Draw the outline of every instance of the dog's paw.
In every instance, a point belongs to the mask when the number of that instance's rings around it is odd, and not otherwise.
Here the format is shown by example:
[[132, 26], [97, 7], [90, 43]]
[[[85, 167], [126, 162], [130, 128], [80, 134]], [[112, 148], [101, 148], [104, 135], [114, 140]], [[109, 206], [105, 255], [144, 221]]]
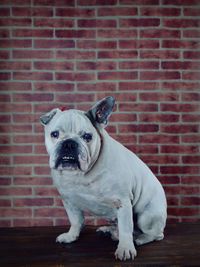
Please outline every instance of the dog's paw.
[[70, 233], [64, 233], [60, 235], [56, 238], [56, 242], [61, 243], [70, 243], [76, 241], [78, 237], [77, 236]]
[[119, 244], [117, 250], [116, 249], [115, 255], [116, 259], [122, 260], [126, 261], [124, 260], [132, 260], [136, 257], [137, 253], [136, 248], [135, 250], [134, 244], [125, 245]]

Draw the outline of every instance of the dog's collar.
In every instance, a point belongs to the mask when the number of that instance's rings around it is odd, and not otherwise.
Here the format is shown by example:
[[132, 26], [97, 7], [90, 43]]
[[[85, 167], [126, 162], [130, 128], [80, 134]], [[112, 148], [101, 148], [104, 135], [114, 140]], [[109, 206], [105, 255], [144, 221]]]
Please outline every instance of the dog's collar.
[[62, 112], [67, 110], [67, 107], [62, 106], [60, 109]]

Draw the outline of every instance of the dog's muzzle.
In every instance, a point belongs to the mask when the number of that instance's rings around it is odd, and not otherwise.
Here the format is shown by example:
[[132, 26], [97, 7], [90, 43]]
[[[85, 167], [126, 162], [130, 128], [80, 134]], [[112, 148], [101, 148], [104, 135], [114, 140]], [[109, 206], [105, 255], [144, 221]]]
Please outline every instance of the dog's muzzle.
[[80, 170], [79, 155], [79, 145], [75, 140], [71, 139], [67, 139], [61, 143], [58, 149], [58, 156], [55, 164], [55, 168], [61, 167], [64, 169], [74, 170], [79, 168]]

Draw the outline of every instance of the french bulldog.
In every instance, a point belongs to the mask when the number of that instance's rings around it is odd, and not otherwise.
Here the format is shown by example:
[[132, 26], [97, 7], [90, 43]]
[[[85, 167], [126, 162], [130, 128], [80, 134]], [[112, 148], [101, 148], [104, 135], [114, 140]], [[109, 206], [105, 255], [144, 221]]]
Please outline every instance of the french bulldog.
[[60, 194], [71, 225], [69, 231], [58, 236], [56, 240], [58, 242], [70, 243], [78, 239], [81, 230], [84, 224], [84, 211], [87, 211], [99, 217], [104, 218], [110, 222], [110, 225], [100, 227], [97, 231], [109, 232], [114, 240], [118, 240], [118, 246], [115, 253], [116, 259], [125, 260], [134, 259], [137, 253], [134, 244], [141, 245], [156, 240], [161, 240], [164, 236], [163, 232], [166, 224], [167, 213], [166, 210], [167, 207], [165, 194], [161, 184], [144, 162], [134, 154], [110, 136], [105, 129], [114, 106], [115, 100], [112, 96], [105, 98], [98, 102], [87, 112], [73, 109], [63, 111], [57, 108], [40, 117], [41, 122], [44, 126], [46, 148], [49, 155], [49, 163], [51, 170], [54, 183]]

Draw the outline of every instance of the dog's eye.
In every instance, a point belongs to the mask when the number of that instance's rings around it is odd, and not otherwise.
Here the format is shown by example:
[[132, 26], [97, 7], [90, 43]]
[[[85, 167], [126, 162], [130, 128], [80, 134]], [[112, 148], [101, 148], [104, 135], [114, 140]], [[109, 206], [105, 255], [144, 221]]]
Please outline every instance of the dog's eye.
[[52, 138], [56, 138], [56, 140], [59, 136], [59, 131], [53, 131], [52, 133], [51, 131], [51, 136]]
[[92, 139], [92, 134], [90, 133], [84, 133], [82, 136], [82, 137], [86, 142], [90, 142]]

